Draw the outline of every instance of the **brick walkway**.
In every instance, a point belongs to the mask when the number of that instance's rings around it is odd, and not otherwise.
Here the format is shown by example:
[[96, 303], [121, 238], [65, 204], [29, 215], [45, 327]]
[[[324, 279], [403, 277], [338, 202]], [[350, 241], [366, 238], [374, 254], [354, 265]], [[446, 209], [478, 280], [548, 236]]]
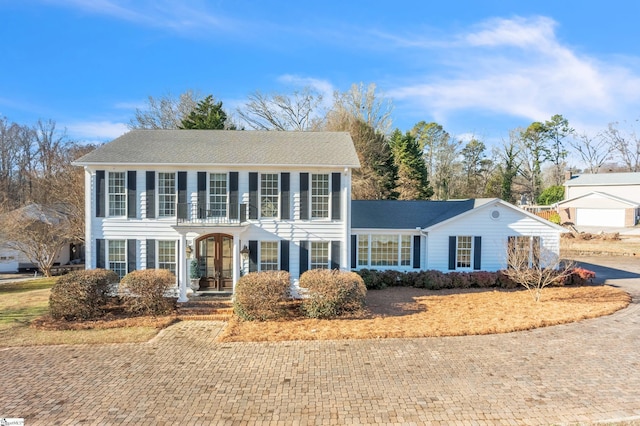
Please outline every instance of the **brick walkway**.
[[[634, 294], [634, 303], [625, 310], [608, 317], [531, 331], [499, 335], [443, 338], [266, 343], [214, 343], [224, 323], [187, 321], [173, 325], [149, 343], [0, 349], [2, 388], [0, 395], [0, 417], [25, 417], [27, 425], [76, 424], [283, 424], [564, 424], [640, 420], [640, 276], [613, 269], [601, 270], [616, 279], [609, 282], [625, 287]], [[637, 259], [620, 259], [625, 269], [640, 272]]]

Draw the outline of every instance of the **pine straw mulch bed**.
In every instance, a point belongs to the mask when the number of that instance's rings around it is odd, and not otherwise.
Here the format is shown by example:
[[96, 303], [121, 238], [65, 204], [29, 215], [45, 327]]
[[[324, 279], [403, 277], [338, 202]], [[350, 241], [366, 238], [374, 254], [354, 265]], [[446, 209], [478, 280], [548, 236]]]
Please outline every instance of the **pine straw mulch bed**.
[[580, 287], [556, 287], [543, 289], [541, 302], [535, 303], [529, 291], [522, 290], [465, 289], [432, 291], [421, 289], [402, 287], [368, 291], [365, 310], [340, 319], [328, 320], [306, 319], [300, 316], [297, 302], [291, 302], [287, 317], [277, 321], [243, 321], [234, 316], [217, 340], [225, 342], [359, 339], [384, 338], [406, 338], [452, 336], [504, 333], [573, 322], [611, 314], [627, 306], [632, 300], [627, 293], [614, 287], [589, 285]]
[[31, 321], [30, 327], [41, 330], [94, 330], [137, 327], [144, 327], [162, 329], [178, 321], [175, 310], [168, 315], [158, 316], [132, 316], [126, 312], [119, 303], [111, 302], [106, 306], [104, 315], [100, 318], [89, 320], [75, 320], [55, 319], [48, 315], [41, 316]]

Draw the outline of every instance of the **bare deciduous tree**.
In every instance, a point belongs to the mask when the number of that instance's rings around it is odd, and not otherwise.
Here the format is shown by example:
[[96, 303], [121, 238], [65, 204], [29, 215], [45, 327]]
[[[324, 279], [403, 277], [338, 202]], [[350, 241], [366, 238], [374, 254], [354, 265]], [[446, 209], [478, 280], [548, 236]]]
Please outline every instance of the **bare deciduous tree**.
[[601, 167], [612, 158], [613, 147], [606, 141], [602, 134], [598, 134], [594, 138], [584, 133], [577, 136], [577, 140], [569, 141], [569, 143], [574, 150], [578, 153], [585, 164], [587, 172], [594, 174], [598, 173]]
[[48, 206], [37, 204], [31, 204], [3, 215], [1, 219], [2, 237], [7, 247], [22, 253], [47, 276], [51, 276], [51, 269], [63, 248], [73, 241], [69, 234], [69, 225], [66, 213], [66, 207], [62, 205]]
[[248, 96], [248, 101], [242, 108], [237, 110], [239, 116], [252, 128], [258, 130], [274, 130], [285, 131], [289, 130], [300, 131], [319, 130], [324, 124], [324, 112], [320, 110], [323, 98], [321, 94], [306, 86], [300, 91], [295, 91], [291, 94], [281, 94], [277, 93], [265, 94], [258, 91]]
[[333, 107], [328, 113], [327, 120], [334, 122], [340, 122], [346, 119], [362, 121], [371, 127], [377, 132], [385, 135], [389, 134], [392, 127], [392, 120], [391, 116], [393, 109], [393, 105], [390, 99], [385, 98], [376, 93], [376, 85], [372, 83], [366, 86], [362, 83], [358, 84], [353, 84], [349, 90], [345, 92], [335, 92]]
[[619, 158], [626, 167], [628, 172], [636, 172], [640, 171], [640, 139], [633, 128], [625, 132], [619, 129], [620, 124], [616, 122], [617, 123], [610, 123], [607, 130], [603, 134], [610, 146], [612, 150], [618, 154]]
[[516, 283], [527, 289], [531, 294], [535, 302], [539, 302], [544, 288], [562, 282], [570, 276], [575, 266], [574, 262], [563, 260], [555, 253], [541, 246], [539, 237], [510, 237], [507, 247], [507, 268], [502, 272]]
[[158, 98], [151, 96], [148, 97], [146, 108], [136, 108], [135, 115], [128, 125], [130, 129], [177, 129], [185, 118], [195, 109], [202, 97], [199, 93], [189, 89], [176, 98], [170, 94], [167, 94]]

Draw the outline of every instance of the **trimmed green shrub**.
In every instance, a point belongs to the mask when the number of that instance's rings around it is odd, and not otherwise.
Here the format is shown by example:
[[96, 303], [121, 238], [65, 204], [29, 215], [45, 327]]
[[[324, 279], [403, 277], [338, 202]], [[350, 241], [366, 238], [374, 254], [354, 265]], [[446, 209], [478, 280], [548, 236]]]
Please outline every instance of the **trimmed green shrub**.
[[118, 282], [119, 278], [115, 272], [103, 269], [92, 270], [74, 271], [58, 278], [50, 293], [49, 302], [50, 315], [55, 319], [78, 320], [84, 320], [99, 317], [104, 313], [104, 308], [108, 301], [109, 286]]
[[356, 272], [343, 272], [338, 270], [314, 269], [305, 272], [300, 278], [300, 287], [307, 290], [306, 297], [302, 301], [301, 307], [305, 316], [312, 318], [330, 318], [337, 317], [346, 313], [360, 310], [364, 305], [366, 294], [366, 288], [363, 280]]
[[257, 320], [261, 321], [283, 317], [286, 312], [286, 308], [282, 303], [290, 298], [290, 274], [285, 271], [266, 271], [262, 272], [252, 272], [241, 277], [236, 284], [233, 307], [236, 315], [245, 320]]
[[170, 313], [175, 307], [175, 301], [171, 298], [165, 297], [166, 292], [176, 284], [176, 276], [170, 271], [163, 269], [147, 269], [134, 271], [126, 275], [120, 283], [119, 290], [119, 294], [122, 300], [124, 309], [129, 313], [136, 315], [160, 315]]

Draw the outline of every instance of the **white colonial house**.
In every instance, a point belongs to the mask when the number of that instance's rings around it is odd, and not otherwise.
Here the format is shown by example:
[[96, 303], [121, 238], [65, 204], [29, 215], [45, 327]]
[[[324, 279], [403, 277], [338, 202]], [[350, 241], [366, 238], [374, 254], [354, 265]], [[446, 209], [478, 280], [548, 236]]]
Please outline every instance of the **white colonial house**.
[[536, 247], [558, 254], [560, 227], [498, 199], [447, 201], [351, 201], [351, 172], [360, 165], [350, 134], [342, 132], [285, 132], [201, 130], [134, 130], [78, 159], [76, 164], [84, 167], [86, 179], [86, 268], [109, 268], [122, 276], [136, 269], [165, 268], [176, 273], [181, 301], [186, 301], [190, 259], [197, 259], [200, 289], [231, 292], [241, 275], [250, 271], [285, 270], [290, 272], [295, 292], [300, 274], [311, 268], [351, 269], [444, 270], [497, 270], [505, 266], [508, 242], [532, 249]]

